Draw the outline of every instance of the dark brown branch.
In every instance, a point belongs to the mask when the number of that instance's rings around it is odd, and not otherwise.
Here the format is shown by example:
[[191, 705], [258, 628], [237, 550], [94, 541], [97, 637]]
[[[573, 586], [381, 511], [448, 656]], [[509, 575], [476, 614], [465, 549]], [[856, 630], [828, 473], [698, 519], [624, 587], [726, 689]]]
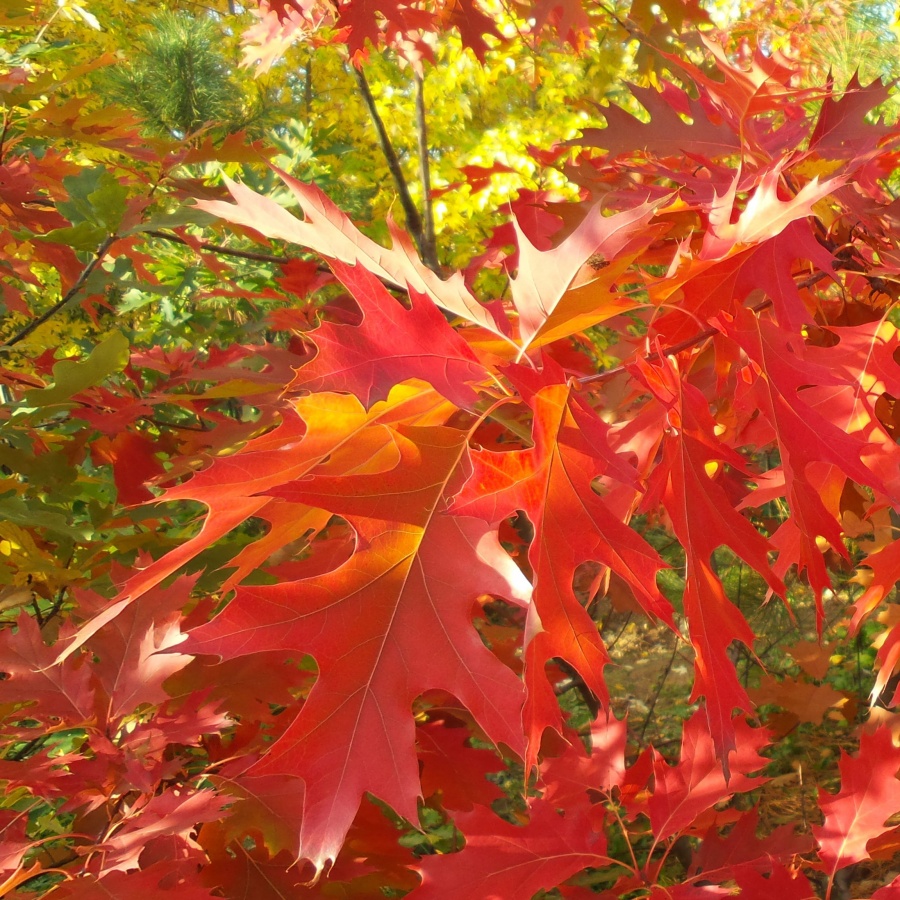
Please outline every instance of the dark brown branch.
[[[662, 356], [675, 355], [680, 352], [695, 346], [720, 333], [718, 329], [709, 327], [686, 339], [660, 351], [653, 351], [644, 358], [649, 361], [658, 359]], [[579, 383], [584, 384], [607, 381], [627, 370], [628, 364], [622, 364], [595, 374], [578, 379]], [[830, 276], [825, 272], [818, 272], [798, 284], [799, 288], [808, 287]], [[772, 306], [772, 300], [766, 300], [748, 308], [753, 312], [760, 312]]]
[[396, 187], [406, 220], [406, 224], [414, 239], [420, 255], [425, 256], [422, 218], [411, 196], [399, 159], [387, 133], [384, 123], [379, 113], [368, 83], [361, 69], [353, 66], [353, 73], [366, 106], [376, 130], [379, 144]]
[[2, 132], [0, 132], [0, 163], [2, 163], [5, 152], [5, 146], [6, 138], [10, 123], [10, 113], [8, 109], [4, 107]]
[[312, 118], [312, 55], [310, 54], [307, 59], [304, 86], [305, 123], [307, 128], [311, 128]]
[[98, 248], [93, 258], [82, 271], [76, 281], [61, 299], [61, 300], [44, 313], [33, 320], [10, 338], [0, 343], [0, 348], [9, 348], [22, 341], [48, 320], [64, 308], [80, 291], [97, 266], [101, 263], [110, 247], [116, 239], [116, 235], [111, 235], [104, 240]]
[[282, 264], [289, 262], [291, 257], [280, 256], [254, 251], [246, 251], [208, 242], [202, 241], [195, 244], [176, 234], [171, 234], [155, 230], [143, 232], [149, 236], [190, 247], [195, 248], [203, 252], [213, 253], [255, 261]]
[[422, 251], [423, 260], [428, 267], [439, 274], [435, 230], [431, 192], [430, 163], [424, 91], [424, 76], [415, 72], [414, 76], [416, 91], [416, 119], [420, 176], [423, 194], [423, 212]]

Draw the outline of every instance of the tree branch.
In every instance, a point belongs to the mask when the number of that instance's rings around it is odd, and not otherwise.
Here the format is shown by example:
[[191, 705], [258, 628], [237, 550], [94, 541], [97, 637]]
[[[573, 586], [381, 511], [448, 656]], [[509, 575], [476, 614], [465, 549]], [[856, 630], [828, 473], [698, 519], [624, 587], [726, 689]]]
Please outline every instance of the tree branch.
[[425, 259], [425, 244], [422, 218], [411, 196], [399, 159], [387, 133], [384, 123], [378, 111], [369, 85], [360, 67], [352, 66], [354, 76], [377, 133], [379, 144], [396, 187], [406, 220], [406, 224], [412, 235], [421, 256]]
[[117, 239], [117, 235], [110, 235], [99, 246], [93, 258], [82, 271], [73, 285], [57, 303], [43, 314], [34, 319], [13, 336], [0, 343], [0, 348], [9, 348], [22, 341], [53, 316], [63, 309], [80, 291], [97, 266], [101, 263], [113, 242]]
[[155, 230], [149, 230], [142, 233], [156, 238], [198, 249], [202, 252], [213, 253], [255, 261], [279, 264], [284, 264], [290, 261], [291, 257], [278, 256], [254, 251], [246, 251], [208, 242], [202, 241], [195, 244], [176, 234], [171, 234]]
[[310, 53], [307, 60], [304, 84], [304, 95], [305, 123], [307, 128], [311, 128], [312, 118], [312, 54]]
[[422, 254], [424, 263], [435, 272], [439, 274], [433, 208], [431, 196], [430, 162], [424, 93], [424, 76], [414, 72], [416, 92], [416, 119], [420, 176], [423, 194]]

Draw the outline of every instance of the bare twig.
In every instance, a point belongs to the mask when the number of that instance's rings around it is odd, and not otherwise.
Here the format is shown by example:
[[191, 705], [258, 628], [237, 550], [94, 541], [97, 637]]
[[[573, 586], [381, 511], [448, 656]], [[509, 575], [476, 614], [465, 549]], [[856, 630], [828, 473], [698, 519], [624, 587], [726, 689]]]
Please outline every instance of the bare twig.
[[306, 69], [304, 84], [304, 97], [305, 119], [307, 128], [311, 127], [312, 119], [312, 101], [313, 97], [312, 92], [312, 54], [310, 53], [307, 58]]
[[648, 726], [653, 716], [654, 711], [665, 683], [672, 669], [678, 650], [678, 641], [676, 636], [672, 653], [664, 670], [660, 675], [639, 735], [639, 743], [642, 743]]
[[91, 261], [85, 267], [73, 285], [57, 303], [44, 313], [31, 321], [10, 338], [0, 343], [0, 349], [9, 348], [25, 339], [43, 324], [60, 311], [78, 294], [91, 275], [104, 258], [111, 245], [116, 239], [116, 235], [111, 235], [102, 242]]
[[425, 264], [439, 274], [439, 265], [437, 257], [435, 229], [431, 193], [430, 163], [424, 92], [424, 76], [415, 72], [414, 76], [416, 91], [416, 120], [420, 176], [423, 195], [422, 253]]

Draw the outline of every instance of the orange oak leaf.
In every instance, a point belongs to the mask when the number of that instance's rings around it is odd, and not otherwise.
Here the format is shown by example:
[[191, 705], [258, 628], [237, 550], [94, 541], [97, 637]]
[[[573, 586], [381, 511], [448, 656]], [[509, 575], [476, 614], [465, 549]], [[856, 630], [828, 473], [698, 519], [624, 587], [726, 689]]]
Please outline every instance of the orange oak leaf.
[[529, 742], [528, 766], [534, 763], [544, 728], [562, 729], [561, 711], [544, 671], [547, 661], [557, 657], [575, 668], [593, 694], [604, 703], [609, 699], [602, 672], [609, 659], [596, 625], [576, 597], [572, 585], [577, 566], [592, 559], [612, 568], [627, 584], [647, 614], [672, 626], [672, 611], [656, 586], [656, 575], [665, 566], [653, 549], [614, 512], [592, 488], [593, 479], [605, 474], [635, 486], [636, 473], [622, 456], [616, 455], [609, 446], [607, 427], [568, 385], [552, 382], [562, 374], [547, 362], [542, 385], [519, 384], [534, 409], [533, 448], [502, 453], [482, 450], [472, 452], [473, 474], [452, 507], [458, 514], [479, 516], [495, 524], [520, 509], [527, 514], [535, 530], [528, 556], [535, 577], [533, 601], [526, 630], [526, 683], [528, 690], [525, 718]]
[[[322, 527], [329, 517], [310, 507], [292, 504], [290, 509], [266, 492], [295, 478], [302, 478], [335, 454], [351, 457], [358, 452], [368, 458], [370, 466], [391, 467], [399, 461], [389, 428], [378, 426], [379, 420], [391, 421], [394, 417], [416, 423], [429, 421], [437, 409], [440, 418], [446, 416], [449, 405], [431, 391], [400, 387], [392, 391], [390, 399], [367, 413], [355, 397], [320, 393], [295, 400], [293, 410], [286, 406], [280, 426], [249, 442], [238, 454], [217, 458], [213, 464], [184, 483], [167, 490], [160, 499], [175, 501], [190, 499], [206, 504], [208, 511], [199, 534], [131, 576], [112, 603], [83, 626], [58, 657], [62, 661], [144, 594], [253, 515], [267, 520], [276, 526], [237, 557], [238, 568], [224, 584], [226, 590], [247, 575], [257, 564], [281, 548]], [[317, 423], [310, 433], [306, 421]]]
[[[600, 204], [595, 205], [576, 229], [555, 248], [544, 251], [537, 250], [513, 218], [518, 248], [518, 270], [510, 285], [510, 293], [519, 316], [520, 358], [531, 348], [559, 339], [606, 320], [634, 306], [634, 301], [618, 292], [616, 284], [637, 256], [666, 230], [667, 225], [650, 223], [657, 204], [648, 201], [633, 208], [607, 216]], [[587, 274], [575, 283], [577, 274], [587, 265]]]
[[224, 830], [239, 839], [251, 833], [260, 835], [271, 855], [275, 856], [284, 849], [290, 851], [293, 859], [299, 854], [299, 837], [305, 787], [301, 778], [284, 774], [261, 776], [240, 774], [233, 778], [211, 776], [211, 783], [221, 792], [235, 798], [229, 817], [224, 821]]
[[740, 173], [736, 173], [728, 192], [718, 200], [709, 213], [709, 229], [704, 236], [701, 257], [707, 259], [720, 259], [743, 246], [762, 244], [780, 233], [794, 221], [809, 215], [813, 205], [845, 182], [842, 178], [832, 178], [820, 183], [815, 179], [802, 187], [793, 197], [784, 200], [779, 196], [778, 189], [784, 165], [780, 161], [761, 176], [753, 195], [734, 221], [736, 197], [740, 180]]
[[817, 685], [805, 679], [797, 679], [786, 677], [780, 680], [769, 674], [765, 674], [761, 678], [758, 687], [749, 689], [750, 696], [757, 705], [773, 704], [779, 706], [791, 714], [794, 721], [820, 724], [826, 712], [847, 700], [847, 696], [826, 684]]
[[457, 271], [445, 282], [420, 261], [408, 237], [395, 227], [391, 229], [393, 247], [384, 248], [361, 233], [317, 186], [300, 182], [283, 172], [278, 173], [300, 205], [305, 220], [298, 219], [277, 203], [224, 176], [235, 203], [212, 201], [197, 201], [198, 207], [227, 221], [248, 227], [270, 238], [281, 239], [310, 249], [329, 259], [335, 259], [350, 265], [360, 263], [372, 274], [400, 287], [430, 298], [440, 307], [507, 340], [488, 309], [480, 304], [467, 288], [462, 275]]

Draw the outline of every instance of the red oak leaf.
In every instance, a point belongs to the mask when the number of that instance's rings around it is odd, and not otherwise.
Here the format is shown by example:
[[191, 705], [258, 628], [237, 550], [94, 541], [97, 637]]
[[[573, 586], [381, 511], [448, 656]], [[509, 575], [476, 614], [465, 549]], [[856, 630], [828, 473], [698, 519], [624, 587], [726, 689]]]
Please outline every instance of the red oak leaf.
[[704, 837], [697, 852], [693, 856], [689, 870], [690, 876], [724, 881], [729, 879], [735, 870], [750, 870], [768, 873], [776, 862], [789, 862], [794, 856], [809, 852], [815, 847], [812, 838], [809, 834], [795, 834], [793, 825], [780, 826], [763, 838], [757, 837], [759, 818], [757, 809], [752, 809], [739, 819], [724, 838], [720, 837], [717, 829], [713, 827]]
[[468, 743], [469, 731], [464, 727], [450, 727], [446, 722], [439, 720], [417, 726], [417, 740], [422, 768], [421, 777], [423, 796], [427, 798], [436, 794], [444, 809], [470, 811], [475, 804], [487, 806], [503, 795], [500, 789], [486, 777], [503, 770], [503, 765], [497, 754], [488, 750], [471, 747]]
[[367, 409], [376, 401], [386, 399], [391, 386], [411, 378], [419, 378], [430, 383], [437, 391], [461, 408], [470, 408], [478, 397], [469, 384], [485, 380], [488, 376], [466, 343], [448, 324], [434, 304], [412, 292], [412, 307], [408, 312], [388, 292], [379, 280], [360, 264], [350, 266], [334, 259], [330, 266], [363, 311], [363, 323], [353, 326], [324, 323], [309, 335], [319, 350], [316, 358], [301, 367], [290, 387], [314, 391], [347, 391], [357, 396]]
[[773, 590], [782, 595], [785, 587], [772, 572], [768, 561], [769, 543], [734, 507], [722, 486], [709, 474], [718, 472], [722, 461], [741, 471], [745, 464], [739, 454], [716, 438], [714, 424], [706, 401], [699, 391], [680, 377], [670, 356], [658, 369], [639, 359], [635, 372], [668, 410], [669, 429], [662, 445], [662, 457], [649, 478], [647, 504], [661, 501], [672, 519], [674, 530], [687, 554], [686, 581], [683, 603], [692, 643], [696, 652], [693, 700], [705, 695], [709, 727], [727, 772], [729, 754], [737, 745], [731, 716], [736, 707], [748, 712], [754, 708], [739, 681], [727, 651], [733, 639], [752, 647], [754, 635], [740, 611], [728, 599], [712, 567], [712, 553], [721, 543], [729, 546], [762, 575]]
[[655, 839], [659, 841], [683, 831], [702, 813], [735, 793], [752, 790], [769, 779], [748, 776], [768, 765], [769, 760], [759, 755], [759, 751], [771, 743], [766, 729], [752, 728], [742, 718], [734, 721], [734, 731], [737, 748], [729, 758], [730, 777], [726, 777], [717, 753], [717, 743], [709, 731], [703, 710], [699, 710], [684, 724], [680, 761], [674, 766], [669, 766], [661, 756], [656, 755], [653, 766], [655, 786], [647, 806]]
[[126, 812], [123, 825], [115, 830], [111, 836], [96, 847], [97, 852], [102, 854], [102, 872], [123, 871], [139, 867], [139, 857], [145, 845], [153, 839], [163, 836], [177, 835], [191, 842], [191, 836], [201, 822], [217, 821], [225, 815], [232, 799], [210, 790], [195, 791], [180, 789], [169, 789], [153, 797], [142, 805], [137, 804]]
[[900, 900], [900, 875], [889, 884], [879, 889], [872, 894], [871, 900]]
[[559, 757], [547, 759], [541, 764], [542, 798], [555, 806], [564, 806], [587, 791], [603, 792], [609, 794], [622, 783], [625, 773], [625, 755], [627, 731], [626, 721], [601, 715], [591, 726], [591, 749], [589, 753], [585, 751], [579, 739], [573, 739], [569, 748]]
[[236, 597], [214, 621], [193, 631], [186, 647], [193, 653], [214, 654], [227, 658], [276, 648], [312, 654], [319, 666], [319, 677], [295, 721], [251, 773], [255, 775], [293, 774], [305, 779], [306, 793], [300, 836], [300, 853], [320, 870], [333, 860], [367, 790], [413, 821], [417, 819], [416, 798], [420, 792], [412, 701], [428, 689], [445, 690], [459, 698], [491, 740], [521, 750], [520, 716], [521, 682], [485, 648], [471, 622], [472, 603], [483, 594], [525, 600], [530, 588], [489, 527], [477, 519], [442, 516], [442, 510], [465, 473], [466, 434], [448, 429], [398, 426], [397, 430], [371, 426], [391, 439], [393, 467], [385, 470], [380, 449], [373, 459], [375, 472], [366, 472], [366, 455], [335, 453], [319, 473], [277, 489], [280, 498], [324, 508], [349, 520], [359, 535], [360, 550], [339, 569], [308, 581], [238, 589]]
[[0, 631], [0, 671], [7, 675], [0, 682], [0, 702], [27, 707], [27, 717], [41, 720], [58, 719], [71, 726], [77, 726], [94, 718], [94, 692], [90, 685], [91, 669], [80, 660], [69, 659], [62, 665], [55, 665], [56, 650], [45, 645], [38, 624], [32, 616], [24, 613], [18, 618], [16, 629], [6, 628]]
[[838, 100], [835, 96], [834, 81], [829, 78], [828, 93], [821, 107], [809, 144], [809, 150], [827, 159], [856, 160], [875, 149], [883, 139], [895, 134], [895, 129], [882, 120], [871, 122], [868, 114], [888, 99], [891, 86], [877, 78], [866, 86], [860, 85], [859, 72], [855, 72]]
[[230, 896], [248, 900], [286, 900], [307, 896], [308, 872], [293, 865], [294, 859], [286, 850], [272, 858], [262, 840], [257, 846], [250, 842], [231, 840], [223, 823], [215, 822], [202, 827], [199, 840], [209, 859], [209, 863], [201, 871], [201, 880], [212, 889], [220, 889], [226, 885]]
[[585, 867], [619, 865], [606, 855], [605, 837], [593, 832], [586, 818], [591, 809], [587, 801], [572, 805], [561, 815], [551, 804], [538, 800], [531, 805], [529, 824], [520, 827], [504, 822], [488, 809], [481, 807], [456, 817], [456, 823], [467, 839], [465, 848], [458, 853], [422, 858], [422, 885], [408, 895], [415, 900], [443, 900], [449, 896], [457, 900], [507, 900], [531, 897], [539, 891], [553, 888]]
[[[21, 872], [24, 857], [27, 851], [31, 849], [34, 843], [26, 834], [26, 828], [28, 821], [28, 812], [24, 811], [5, 809], [0, 812], [0, 878], [4, 877], [8, 879], [11, 873]], [[10, 890], [15, 886], [0, 880], [0, 886]], [[11, 786], [7, 785], [6, 790]]]
[[781, 900], [816, 900], [818, 895], [806, 876], [783, 865], [772, 865], [764, 875], [752, 867], [742, 865], [734, 868], [733, 876], [739, 887], [741, 900], [770, 900], [775, 895]]
[[[867, 467], [869, 444], [866, 433], [849, 433], [815, 402], [821, 398], [817, 390], [809, 391], [808, 386], [858, 391], [856, 378], [838, 368], [829, 367], [822, 358], [806, 359], [803, 337], [779, 329], [773, 322], [744, 310], [734, 319], [722, 316], [722, 330], [744, 350], [752, 363], [738, 384], [735, 403], [741, 410], [758, 410], [769, 431], [760, 432], [761, 424], [756, 423], [758, 440], [776, 439], [780, 451], [785, 488], [782, 492], [789, 504], [799, 546], [799, 559], [781, 553], [780, 567], [795, 561], [820, 574], [814, 583], [818, 597], [829, 584], [821, 562], [821, 552], [816, 545], [816, 536], [822, 536], [839, 554], [847, 556], [836, 508], [826, 506], [827, 497], [837, 498], [847, 477], [881, 492], [886, 489], [878, 475]], [[834, 491], [824, 491], [825, 482], [833, 481]], [[821, 626], [822, 612], [820, 602], [817, 610]], [[754, 496], [753, 503], [762, 501]]]
[[129, 871], [111, 871], [99, 877], [92, 874], [85, 874], [55, 887], [52, 894], [60, 900], [156, 900], [216, 900], [216, 895], [212, 894], [210, 888], [204, 886], [197, 871], [191, 876], [179, 872], [174, 878], [171, 865], [166, 862], [158, 862], [146, 868]]
[[[97, 658], [93, 671], [108, 700], [104, 711], [108, 722], [136, 711], [143, 704], [159, 705], [169, 699], [169, 695], [162, 687], [163, 681], [190, 663], [191, 658], [171, 651], [184, 639], [181, 629], [182, 611], [188, 602], [195, 579], [181, 578], [164, 590], [157, 588], [141, 597], [112, 622], [92, 637], [89, 648]], [[87, 612], [96, 608], [101, 598], [82, 595], [80, 605]]]
[[[600, 110], [608, 122], [605, 129], [583, 129], [581, 138], [566, 142], [571, 145], [601, 147], [614, 156], [644, 151], [660, 156], [679, 156], [689, 153], [708, 158], [719, 156], [729, 148], [738, 153], [741, 147], [740, 135], [725, 121], [714, 122], [710, 115], [709, 105], [702, 94], [700, 99], [694, 100], [671, 82], [662, 81], [660, 91], [629, 84], [629, 90], [650, 114], [650, 123], [644, 123], [620, 107], [612, 106]], [[693, 121], [689, 126], [680, 115], [689, 115]]]
[[835, 795], [820, 791], [819, 804], [825, 818], [822, 825], [812, 827], [813, 834], [820, 846], [819, 854], [831, 879], [838, 870], [870, 857], [866, 849], [867, 842], [888, 830], [885, 821], [900, 810], [900, 782], [896, 777], [900, 764], [900, 749], [894, 745], [890, 728], [882, 726], [875, 731], [861, 734], [858, 754], [852, 758], [842, 751], [839, 765], [841, 776], [841, 791]]

